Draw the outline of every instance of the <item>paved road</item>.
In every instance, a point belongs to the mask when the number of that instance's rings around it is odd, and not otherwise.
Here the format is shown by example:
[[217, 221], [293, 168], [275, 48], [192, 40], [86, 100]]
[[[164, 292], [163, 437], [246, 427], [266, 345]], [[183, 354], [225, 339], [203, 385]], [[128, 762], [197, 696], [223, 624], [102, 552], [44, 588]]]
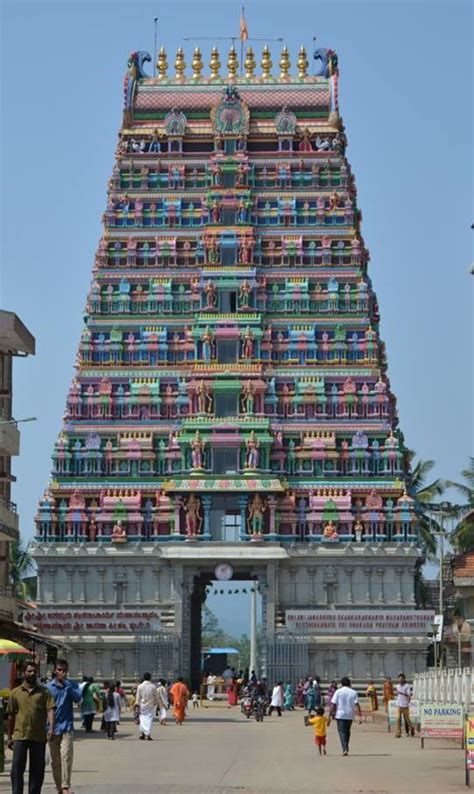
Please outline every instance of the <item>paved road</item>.
[[[73, 786], [75, 794], [150, 794], [158, 790], [162, 794], [234, 794], [241, 792], [260, 794], [275, 792], [334, 794], [351, 792], [411, 794], [464, 792], [463, 754], [459, 746], [434, 739], [421, 751], [419, 738], [398, 740], [387, 732], [383, 721], [354, 726], [350, 757], [342, 758], [335, 723], [330, 726], [328, 734], [328, 757], [318, 758], [314, 747], [312, 728], [304, 728], [302, 712], [286, 713], [280, 719], [275, 715], [260, 724], [245, 719], [238, 710], [217, 706], [212, 708], [190, 709], [188, 721], [180, 728], [171, 723], [165, 728], [154, 725], [154, 743], [137, 741], [137, 730], [127, 715], [122, 723], [116, 741], [110, 742], [99, 732], [87, 738], [78, 730], [75, 751]], [[48, 770], [43, 794], [52, 794], [51, 774]], [[2, 775], [0, 779], [0, 791], [8, 791], [8, 778]]]

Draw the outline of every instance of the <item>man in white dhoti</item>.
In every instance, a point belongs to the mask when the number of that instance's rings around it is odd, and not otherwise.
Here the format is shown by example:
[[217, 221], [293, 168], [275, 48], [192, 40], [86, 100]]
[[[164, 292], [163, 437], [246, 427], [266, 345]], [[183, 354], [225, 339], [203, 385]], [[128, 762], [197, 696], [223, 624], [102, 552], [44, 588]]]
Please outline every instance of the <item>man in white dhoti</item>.
[[270, 707], [268, 713], [270, 717], [274, 709], [278, 712], [278, 716], [282, 717], [282, 708], [284, 699], [283, 686], [280, 680], [273, 688]]
[[169, 697], [168, 692], [166, 688], [166, 683], [164, 679], [159, 679], [157, 690], [159, 713], [159, 721], [161, 725], [166, 725], [167, 710], [169, 707]]
[[137, 688], [135, 704], [135, 710], [139, 713], [140, 740], [152, 741], [151, 733], [153, 720], [156, 713], [157, 706], [159, 705], [159, 700], [156, 686], [151, 681], [151, 674], [147, 672], [143, 676], [143, 682]]
[[207, 677], [206, 681], [207, 685], [207, 698], [209, 701], [213, 701], [215, 696], [215, 690], [216, 676], [211, 673]]

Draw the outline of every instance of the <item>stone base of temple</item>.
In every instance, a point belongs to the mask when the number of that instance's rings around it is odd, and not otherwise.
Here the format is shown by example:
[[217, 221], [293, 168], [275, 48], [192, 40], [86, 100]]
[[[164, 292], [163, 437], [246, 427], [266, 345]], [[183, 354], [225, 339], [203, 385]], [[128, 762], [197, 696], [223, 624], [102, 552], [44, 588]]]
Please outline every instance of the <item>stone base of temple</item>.
[[195, 679], [200, 671], [199, 616], [204, 587], [215, 579], [215, 567], [220, 561], [232, 565], [233, 581], [256, 580], [262, 597], [262, 648], [261, 669], [269, 678], [317, 674], [326, 679], [348, 675], [359, 681], [397, 674], [402, 670], [409, 676], [425, 669], [430, 615], [416, 607], [415, 588], [419, 551], [414, 544], [341, 544], [334, 546], [303, 544], [295, 548], [266, 541], [259, 543], [169, 543], [163, 544], [38, 544], [33, 551], [38, 568], [38, 607], [25, 616], [28, 623], [65, 644], [72, 674], [134, 679], [146, 670], [156, 675], [182, 674]]

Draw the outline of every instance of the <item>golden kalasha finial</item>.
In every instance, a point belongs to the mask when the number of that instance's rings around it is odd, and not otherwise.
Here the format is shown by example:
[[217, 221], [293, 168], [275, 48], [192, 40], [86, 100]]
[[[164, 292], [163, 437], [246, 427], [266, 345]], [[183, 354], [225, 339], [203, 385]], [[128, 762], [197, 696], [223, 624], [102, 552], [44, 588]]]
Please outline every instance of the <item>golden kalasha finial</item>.
[[220, 76], [219, 71], [220, 73], [221, 63], [219, 57], [219, 53], [216, 46], [214, 46], [211, 53], [210, 64], [211, 75], [211, 79], [218, 79]]
[[284, 46], [281, 53], [280, 64], [279, 62], [280, 68], [280, 78], [284, 80], [288, 79], [289, 75], [289, 71], [291, 66], [290, 57], [289, 59], [288, 47]]
[[235, 48], [236, 47], [232, 46], [229, 52], [227, 65], [228, 67], [228, 78], [232, 79], [236, 78], [239, 65]]
[[297, 62], [298, 70], [298, 75], [301, 79], [307, 77], [308, 61], [306, 55], [306, 51], [304, 46], [301, 46], [299, 53]]
[[244, 63], [245, 71], [245, 76], [248, 78], [254, 78], [254, 72], [256, 68], [256, 63], [253, 52], [252, 47], [249, 46], [246, 54]]
[[266, 45], [263, 50], [262, 57], [261, 65], [262, 69], [262, 75], [264, 79], [270, 79], [271, 75], [272, 64], [270, 51], [268, 45]]
[[183, 51], [181, 47], [179, 47], [176, 54], [175, 65], [175, 75], [178, 80], [183, 80], [185, 76], [186, 65]]
[[166, 79], [167, 77], [168, 64], [166, 52], [162, 45], [159, 52], [157, 62], [157, 67], [158, 75], [159, 79]]
[[203, 63], [201, 54], [200, 50], [197, 46], [194, 51], [192, 63], [192, 75], [194, 79], [201, 79], [201, 73], [203, 69]]

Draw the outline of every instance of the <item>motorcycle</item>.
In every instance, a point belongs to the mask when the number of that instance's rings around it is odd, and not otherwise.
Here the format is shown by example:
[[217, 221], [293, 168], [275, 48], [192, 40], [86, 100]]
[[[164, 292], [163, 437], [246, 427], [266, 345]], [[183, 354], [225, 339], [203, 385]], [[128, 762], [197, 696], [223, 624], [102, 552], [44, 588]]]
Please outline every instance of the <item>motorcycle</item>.
[[248, 696], [245, 696], [242, 700], [241, 705], [241, 709], [242, 713], [246, 716], [247, 719], [249, 719], [252, 713], [252, 698]]
[[256, 721], [263, 722], [266, 710], [266, 706], [264, 697], [260, 695], [253, 699], [252, 704], [252, 710]]

